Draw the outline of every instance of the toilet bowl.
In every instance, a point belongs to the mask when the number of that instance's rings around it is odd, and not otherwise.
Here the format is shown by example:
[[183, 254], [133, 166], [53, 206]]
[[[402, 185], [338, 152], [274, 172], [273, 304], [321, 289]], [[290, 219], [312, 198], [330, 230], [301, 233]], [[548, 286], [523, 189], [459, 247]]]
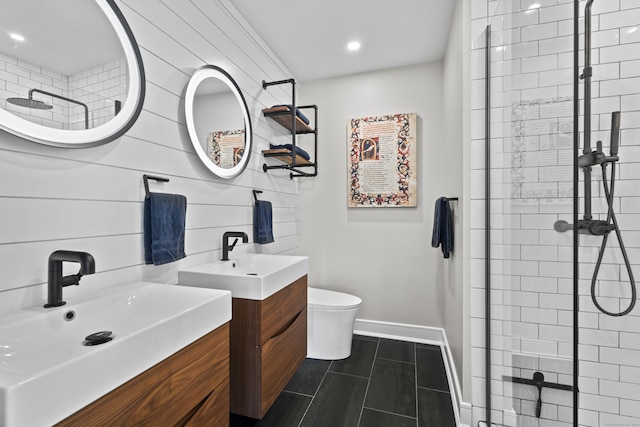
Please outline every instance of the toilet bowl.
[[351, 353], [351, 346], [356, 313], [362, 301], [360, 298], [352, 295], [328, 290], [309, 287], [308, 292], [307, 357], [315, 359], [332, 360], [337, 360], [349, 357]]

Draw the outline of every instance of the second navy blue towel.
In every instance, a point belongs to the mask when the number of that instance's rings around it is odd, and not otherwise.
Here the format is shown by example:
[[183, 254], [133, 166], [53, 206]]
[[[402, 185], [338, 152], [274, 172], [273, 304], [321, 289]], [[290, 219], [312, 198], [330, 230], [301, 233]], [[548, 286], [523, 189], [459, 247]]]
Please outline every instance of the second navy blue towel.
[[441, 246], [444, 258], [449, 258], [450, 254], [453, 250], [453, 226], [451, 212], [448, 199], [445, 197], [441, 197], [436, 200], [435, 204], [433, 228], [432, 239], [431, 245], [435, 248]]
[[274, 242], [272, 222], [272, 205], [270, 201], [259, 200], [255, 202], [254, 211], [254, 243], [265, 244]]

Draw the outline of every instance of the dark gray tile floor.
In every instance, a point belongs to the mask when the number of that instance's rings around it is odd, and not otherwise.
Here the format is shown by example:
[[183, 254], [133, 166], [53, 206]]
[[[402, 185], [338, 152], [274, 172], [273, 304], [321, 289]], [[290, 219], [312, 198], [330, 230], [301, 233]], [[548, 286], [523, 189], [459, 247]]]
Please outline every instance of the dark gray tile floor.
[[442, 427], [456, 426], [444, 363], [439, 347], [423, 344], [355, 335], [353, 341], [351, 357], [343, 360], [329, 361], [306, 359], [263, 419], [257, 420], [231, 415], [231, 427]]

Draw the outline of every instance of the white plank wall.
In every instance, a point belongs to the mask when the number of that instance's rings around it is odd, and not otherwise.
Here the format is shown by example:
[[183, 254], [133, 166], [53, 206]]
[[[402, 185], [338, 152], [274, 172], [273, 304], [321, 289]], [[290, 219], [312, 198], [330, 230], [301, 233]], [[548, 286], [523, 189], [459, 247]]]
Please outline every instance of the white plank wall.
[[[96, 274], [84, 277], [78, 287], [65, 288], [65, 295], [77, 294], [116, 284], [139, 280], [175, 284], [180, 267], [219, 259], [223, 232], [230, 230], [246, 231], [252, 237], [253, 188], [263, 190], [262, 199], [273, 202], [275, 242], [268, 245], [240, 244], [235, 251], [298, 254], [299, 213], [300, 207], [298, 184], [283, 171], [262, 172], [262, 151], [271, 143], [284, 143], [290, 138], [261, 115], [261, 109], [274, 103], [290, 103], [289, 88], [273, 87], [263, 91], [261, 82], [293, 77], [226, 0], [152, 0], [144, 1], [124, 0], [117, 3], [127, 20], [140, 47], [146, 74], [146, 96], [142, 112], [137, 122], [124, 136], [109, 144], [89, 149], [62, 149], [35, 144], [4, 132], [0, 133], [0, 263], [3, 279], [0, 285], [0, 313], [40, 304], [46, 299], [47, 259], [50, 253], [59, 249], [89, 251], [96, 259]], [[200, 163], [189, 141], [184, 118], [184, 90], [193, 71], [206, 63], [220, 66], [233, 75], [244, 94], [251, 113], [254, 132], [254, 145], [248, 167], [242, 175], [232, 180], [219, 179]], [[187, 196], [186, 259], [162, 266], [144, 265], [142, 225], [144, 193], [142, 175], [146, 173], [168, 177], [170, 182], [161, 184], [150, 180], [150, 191], [178, 193]], [[77, 267], [70, 264], [69, 273]]]

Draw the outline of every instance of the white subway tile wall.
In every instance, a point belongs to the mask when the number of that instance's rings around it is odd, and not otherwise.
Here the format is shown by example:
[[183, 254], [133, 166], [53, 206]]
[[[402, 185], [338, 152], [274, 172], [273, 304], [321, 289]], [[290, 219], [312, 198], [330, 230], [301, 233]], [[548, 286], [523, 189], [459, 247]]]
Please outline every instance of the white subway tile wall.
[[[571, 385], [573, 352], [572, 233], [558, 233], [552, 228], [556, 220], [572, 221], [573, 73], [573, 0], [473, 0], [472, 5], [472, 88], [472, 175], [472, 249], [472, 328], [480, 333], [484, 320], [484, 140], [485, 26], [492, 25], [491, 66], [491, 230], [492, 422], [498, 425], [529, 426], [572, 426], [572, 395], [569, 391], [544, 389], [541, 418], [534, 416], [538, 393], [535, 386], [511, 383], [504, 376], [531, 378], [536, 370], [545, 374], [545, 381]], [[611, 112], [622, 110], [620, 151], [614, 204], [635, 277], [640, 277], [640, 47], [640, 1], [633, 0], [594, 1], [592, 24], [592, 59], [593, 67], [592, 98], [592, 146], [600, 139], [608, 153]], [[579, 421], [582, 426], [640, 425], [640, 308], [619, 319], [598, 312], [590, 297], [591, 282], [601, 238], [580, 235], [579, 387], [580, 393]], [[631, 293], [617, 238], [611, 237], [599, 272], [596, 292], [603, 307], [619, 312], [628, 306]], [[484, 351], [485, 338], [475, 337], [471, 354], [482, 358], [472, 365], [472, 396], [474, 425], [486, 418]], [[592, 188], [594, 216], [606, 220], [607, 207], [602, 186], [602, 173], [594, 168]], [[586, 1], [580, 1], [581, 25]], [[581, 181], [579, 191], [581, 207], [584, 193]]]
[[0, 53], [0, 103], [0, 107], [15, 114], [24, 119], [32, 122], [59, 129], [68, 129], [68, 114], [66, 102], [38, 93], [34, 94], [34, 98], [59, 107], [53, 110], [30, 109], [9, 103], [6, 99], [14, 97], [19, 98], [28, 98], [30, 89], [38, 89], [68, 98], [68, 78], [62, 75], [25, 62], [16, 58]]
[[[116, 113], [115, 101], [125, 102], [128, 88], [127, 67], [126, 58], [121, 58], [74, 75], [69, 77], [69, 86], [72, 99], [85, 103], [88, 107], [90, 127], [96, 127], [109, 121]], [[70, 125], [72, 129], [82, 129], [84, 125], [84, 109], [80, 106], [74, 106], [70, 115]]]

